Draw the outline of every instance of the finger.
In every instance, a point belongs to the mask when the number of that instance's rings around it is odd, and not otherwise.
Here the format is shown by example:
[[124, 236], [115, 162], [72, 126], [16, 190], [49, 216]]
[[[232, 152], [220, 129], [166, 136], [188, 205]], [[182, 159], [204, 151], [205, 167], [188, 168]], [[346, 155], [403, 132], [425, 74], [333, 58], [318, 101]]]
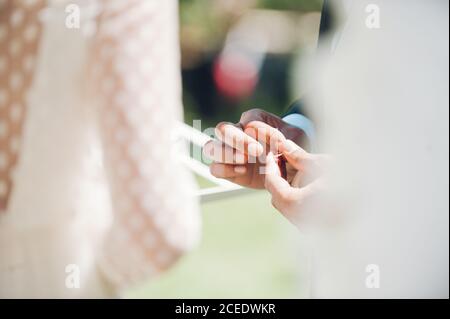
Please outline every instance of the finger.
[[273, 127], [279, 127], [278, 124], [280, 124], [284, 123], [280, 117], [273, 114], [260, 109], [252, 109], [243, 113], [240, 120], [240, 124], [245, 127], [249, 123], [255, 121], [259, 121], [265, 123], [266, 123]]
[[265, 188], [271, 193], [274, 200], [279, 201], [289, 195], [291, 191], [291, 187], [287, 181], [281, 177], [281, 175], [278, 166], [272, 153], [268, 153], [266, 160], [265, 183]]
[[266, 123], [259, 121], [252, 121], [245, 126], [245, 133], [264, 145], [270, 145], [270, 151], [275, 154], [279, 153], [280, 144], [286, 143], [286, 138], [278, 129], [271, 126]]
[[244, 133], [239, 124], [236, 124], [240, 127], [230, 123], [221, 122], [216, 127], [216, 134], [217, 138], [232, 148], [237, 150], [245, 154], [256, 157], [260, 156], [264, 152], [264, 148], [254, 139], [248, 135]]
[[205, 157], [215, 162], [223, 163], [228, 164], [246, 164], [248, 161], [248, 157], [243, 153], [230, 147], [227, 145], [217, 140], [211, 140], [204, 145], [203, 149], [203, 153]]
[[285, 156], [286, 160], [295, 168], [298, 170], [303, 170], [304, 168], [305, 161], [309, 160], [310, 158], [310, 154], [305, 151], [299, 146], [292, 141], [290, 140], [285, 140], [285, 142], [281, 144], [280, 145], [280, 149], [281, 153]]
[[212, 175], [218, 178], [232, 178], [241, 176], [246, 174], [247, 172], [247, 168], [246, 166], [238, 165], [234, 165], [218, 163], [214, 163], [210, 165], [210, 171]]
[[242, 113], [239, 124], [240, 123], [242, 126], [246, 126], [249, 122], [254, 121], [263, 121], [264, 123], [264, 117], [266, 117], [266, 112], [260, 109], [252, 109]]
[[304, 173], [301, 171], [297, 171], [297, 172], [294, 176], [290, 184], [291, 184], [292, 187], [299, 188], [303, 186]]

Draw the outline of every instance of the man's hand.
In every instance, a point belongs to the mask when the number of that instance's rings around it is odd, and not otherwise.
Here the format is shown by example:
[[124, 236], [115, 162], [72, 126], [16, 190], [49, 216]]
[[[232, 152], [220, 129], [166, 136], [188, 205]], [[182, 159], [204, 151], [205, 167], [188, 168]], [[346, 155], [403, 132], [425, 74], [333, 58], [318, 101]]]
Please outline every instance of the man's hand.
[[[235, 124], [223, 122], [216, 125], [216, 135], [218, 139], [207, 143], [204, 147], [203, 151], [206, 157], [210, 158], [213, 162], [210, 167], [211, 173], [216, 177], [225, 179], [245, 187], [260, 189], [264, 188], [265, 175], [262, 173], [260, 168], [265, 165], [265, 154], [269, 151], [271, 145], [276, 147], [279, 143], [283, 143], [287, 138], [293, 140], [297, 143], [301, 143], [305, 141], [305, 136], [303, 131], [286, 123], [279, 117], [267, 112], [257, 109], [253, 109], [242, 114], [241, 118], [239, 123]], [[292, 179], [292, 170], [288, 168], [288, 179]]]

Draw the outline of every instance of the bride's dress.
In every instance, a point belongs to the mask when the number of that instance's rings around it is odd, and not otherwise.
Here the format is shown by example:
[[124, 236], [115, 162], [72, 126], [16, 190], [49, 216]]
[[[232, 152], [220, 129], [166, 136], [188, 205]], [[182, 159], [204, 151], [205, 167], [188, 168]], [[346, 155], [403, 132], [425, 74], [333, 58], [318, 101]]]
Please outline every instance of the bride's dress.
[[[195, 187], [191, 176], [177, 161], [178, 154], [173, 151], [176, 123], [182, 116], [180, 91], [177, 13], [176, 1], [131, 0], [77, 1], [26, 0], [0, 1], [0, 297], [102, 297], [115, 296], [121, 288], [141, 281], [166, 268], [195, 243], [199, 234], [198, 206], [192, 195]], [[70, 24], [70, 15], [76, 13], [80, 9], [80, 28]]]

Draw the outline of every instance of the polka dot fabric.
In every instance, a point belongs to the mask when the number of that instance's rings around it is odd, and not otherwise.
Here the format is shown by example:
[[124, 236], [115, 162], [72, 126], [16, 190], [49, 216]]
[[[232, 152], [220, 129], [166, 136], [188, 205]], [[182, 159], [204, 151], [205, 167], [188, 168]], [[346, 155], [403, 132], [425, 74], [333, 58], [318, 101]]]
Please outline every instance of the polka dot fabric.
[[41, 28], [38, 18], [37, 12], [44, 7], [46, 1], [34, 0], [0, 0], [0, 213], [6, 210], [9, 198], [14, 186], [14, 170], [20, 158], [20, 148], [27, 105], [27, 92], [32, 81]]
[[101, 270], [115, 287], [121, 288], [143, 280], [168, 267], [198, 240], [199, 230], [198, 207], [193, 194], [194, 184], [190, 175], [178, 162], [179, 154], [173, 148], [177, 120], [181, 120], [181, 92], [180, 85], [177, 19], [178, 15], [176, 1], [137, 0], [127, 1], [101, 1], [101, 14], [98, 20], [97, 34], [94, 40], [93, 57], [90, 69], [94, 96], [99, 99], [99, 123], [104, 149], [104, 161], [111, 190], [114, 212], [114, 224], [106, 238], [100, 261]]

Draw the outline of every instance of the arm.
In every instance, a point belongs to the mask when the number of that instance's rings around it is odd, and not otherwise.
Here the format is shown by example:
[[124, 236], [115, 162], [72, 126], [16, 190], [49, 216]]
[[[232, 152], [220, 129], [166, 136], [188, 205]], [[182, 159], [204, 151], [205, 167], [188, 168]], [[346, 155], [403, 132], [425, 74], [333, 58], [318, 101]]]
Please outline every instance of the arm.
[[195, 184], [191, 176], [178, 161], [180, 151], [173, 148], [176, 124], [181, 118], [181, 101], [177, 31], [177, 10], [175, 1], [154, 1], [140, 0], [122, 1], [103, 1], [102, 14], [99, 19], [99, 29], [94, 42], [93, 58], [94, 80], [99, 107], [99, 122], [104, 152], [104, 161], [112, 196], [114, 222], [105, 240], [99, 259], [100, 268], [103, 274], [114, 287], [120, 289], [143, 280], [171, 266], [180, 256], [191, 248], [198, 240], [200, 223], [198, 205], [194, 197]]

